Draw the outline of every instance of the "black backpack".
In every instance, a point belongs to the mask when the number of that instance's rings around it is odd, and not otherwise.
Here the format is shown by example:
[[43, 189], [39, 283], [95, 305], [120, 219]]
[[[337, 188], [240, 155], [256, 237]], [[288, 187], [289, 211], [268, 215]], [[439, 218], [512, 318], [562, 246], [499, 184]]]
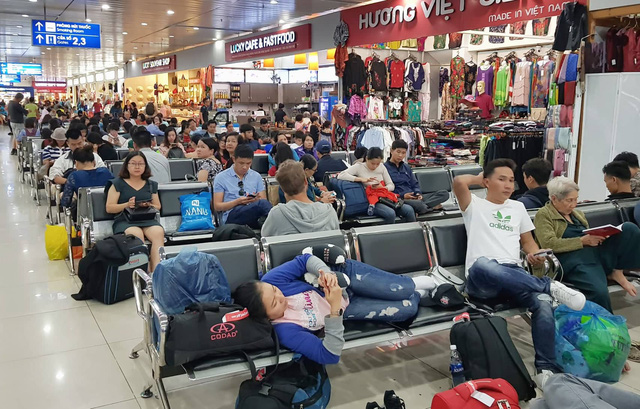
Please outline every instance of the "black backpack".
[[277, 356], [276, 365], [268, 368], [262, 380], [256, 380], [258, 376], [254, 362], [247, 354], [243, 352], [245, 358], [248, 362], [251, 370], [251, 379], [245, 381], [240, 385], [238, 397], [236, 403], [236, 409], [252, 409], [256, 408], [265, 409], [323, 409], [327, 407], [331, 396], [331, 386], [325, 366], [300, 355], [295, 354], [291, 362], [279, 366], [279, 344], [277, 336], [274, 330], [274, 338]]
[[178, 147], [172, 147], [174, 148], [170, 148], [167, 155], [167, 158], [171, 159], [176, 158], [185, 158], [185, 155], [183, 150]]
[[132, 274], [135, 269], [140, 268], [146, 271], [148, 266], [149, 252], [147, 247], [142, 240], [133, 235], [117, 234], [97, 242], [90, 252], [79, 262], [78, 275], [82, 283], [82, 287], [79, 293], [71, 295], [74, 299], [79, 300], [94, 299], [108, 305], [130, 298], [134, 296]]
[[516, 390], [520, 400], [527, 401], [536, 397], [535, 384], [531, 378], [508, 332], [506, 320], [501, 317], [491, 316], [470, 321], [455, 323], [450, 332], [450, 343], [456, 346], [462, 358], [466, 379], [471, 380], [489, 378], [495, 379], [500, 378], [507, 380]]

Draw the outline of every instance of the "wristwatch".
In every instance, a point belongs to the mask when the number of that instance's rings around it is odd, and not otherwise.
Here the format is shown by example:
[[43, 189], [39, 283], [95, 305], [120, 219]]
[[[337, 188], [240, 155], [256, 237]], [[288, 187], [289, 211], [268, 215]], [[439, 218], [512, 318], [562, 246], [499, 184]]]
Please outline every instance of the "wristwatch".
[[344, 310], [341, 308], [337, 313], [337, 314], [330, 313], [329, 317], [339, 317], [343, 316]]

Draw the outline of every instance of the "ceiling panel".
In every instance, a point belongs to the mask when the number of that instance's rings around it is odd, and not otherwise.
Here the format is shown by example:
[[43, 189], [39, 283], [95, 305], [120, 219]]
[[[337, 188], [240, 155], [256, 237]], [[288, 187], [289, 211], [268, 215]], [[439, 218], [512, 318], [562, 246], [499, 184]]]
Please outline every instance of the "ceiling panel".
[[215, 0], [211, 1], [191, 0], [138, 0], [134, 1], [114, 0], [97, 1], [59, 0], [46, 0], [46, 19], [51, 20], [81, 22], [87, 18], [101, 26], [102, 36], [102, 49], [84, 49], [35, 47], [31, 45], [31, 19], [45, 19], [43, 0], [32, 2], [28, 0], [2, 0], [0, 11], [0, 58], [4, 61], [42, 63], [45, 77], [67, 77], [124, 64], [128, 60], [180, 49], [252, 31], [289, 22], [296, 19], [345, 7], [351, 7], [367, 0], [277, 0], [277, 4], [271, 4], [271, 0]]

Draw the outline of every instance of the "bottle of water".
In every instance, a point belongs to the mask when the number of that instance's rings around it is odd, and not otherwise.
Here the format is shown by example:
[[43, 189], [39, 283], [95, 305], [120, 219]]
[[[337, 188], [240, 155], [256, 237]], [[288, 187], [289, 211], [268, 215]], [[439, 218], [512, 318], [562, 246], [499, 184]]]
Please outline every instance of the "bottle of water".
[[455, 344], [450, 346], [451, 353], [450, 370], [452, 377], [452, 382], [454, 387], [460, 384], [465, 382], [464, 369], [459, 353]]

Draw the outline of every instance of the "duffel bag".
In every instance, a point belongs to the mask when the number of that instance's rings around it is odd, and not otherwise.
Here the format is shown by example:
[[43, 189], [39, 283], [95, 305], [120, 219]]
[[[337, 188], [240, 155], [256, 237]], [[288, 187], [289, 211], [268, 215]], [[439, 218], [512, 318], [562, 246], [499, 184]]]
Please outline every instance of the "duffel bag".
[[273, 348], [272, 325], [268, 320], [259, 320], [251, 318], [246, 308], [233, 304], [212, 302], [208, 303], [195, 303], [188, 306], [183, 313], [169, 316], [169, 329], [165, 346], [165, 359], [167, 364], [171, 366], [181, 365], [202, 358], [228, 355], [245, 351], [263, 350]]
[[433, 399], [431, 405], [431, 409], [520, 409], [518, 395], [513, 386], [503, 379], [480, 379], [463, 383], [450, 390], [436, 394]]
[[366, 195], [364, 187], [362, 183], [351, 182], [334, 178], [332, 181], [332, 186], [335, 190], [345, 201], [345, 211], [344, 216], [348, 218], [350, 217], [366, 215], [369, 206], [369, 202]]

